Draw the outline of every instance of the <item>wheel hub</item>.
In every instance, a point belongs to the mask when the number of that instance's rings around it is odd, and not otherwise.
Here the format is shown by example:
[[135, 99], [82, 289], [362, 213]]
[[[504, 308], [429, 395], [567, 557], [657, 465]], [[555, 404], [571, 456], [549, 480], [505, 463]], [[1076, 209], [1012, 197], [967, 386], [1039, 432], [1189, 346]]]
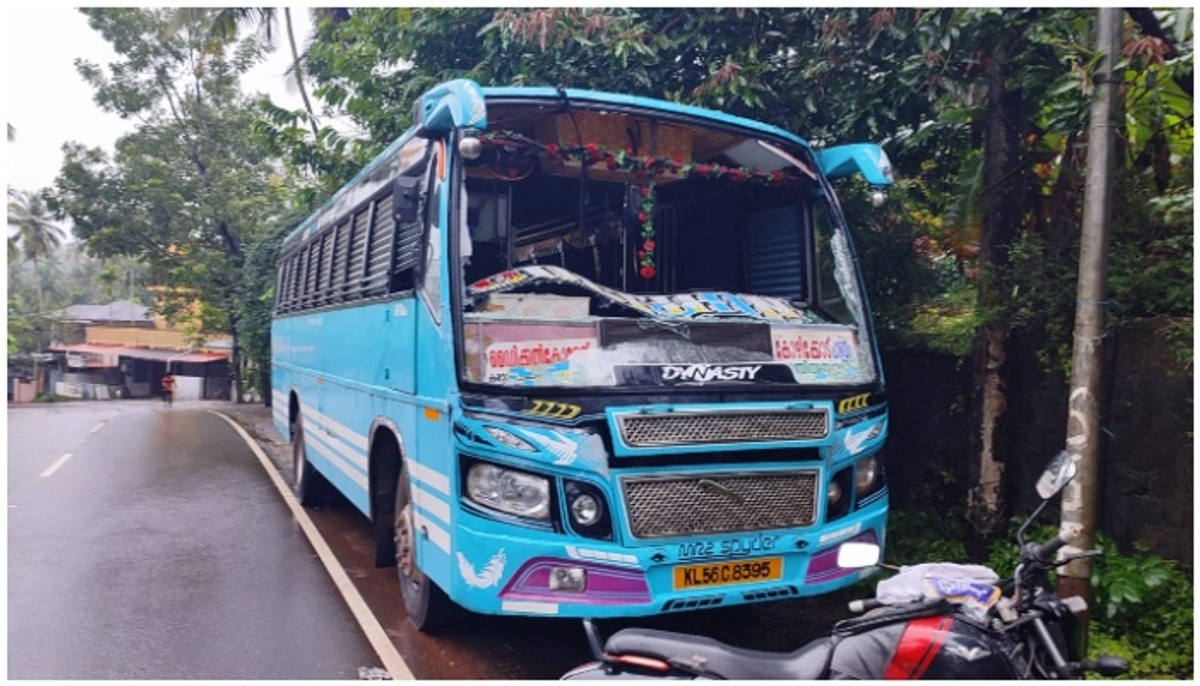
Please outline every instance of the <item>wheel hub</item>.
[[407, 578], [412, 578], [414, 574], [413, 533], [411, 520], [412, 516], [412, 504], [406, 504], [402, 510], [396, 517], [395, 530], [396, 558], [400, 573]]

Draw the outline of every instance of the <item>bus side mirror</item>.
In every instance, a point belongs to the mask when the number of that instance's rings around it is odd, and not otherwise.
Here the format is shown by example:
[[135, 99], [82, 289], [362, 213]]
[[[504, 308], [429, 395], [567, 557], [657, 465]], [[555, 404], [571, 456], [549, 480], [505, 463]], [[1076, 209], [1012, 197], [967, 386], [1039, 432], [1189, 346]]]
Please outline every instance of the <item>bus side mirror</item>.
[[419, 218], [420, 200], [420, 179], [416, 177], [402, 176], [395, 180], [393, 190], [393, 211], [394, 219], [397, 224], [405, 224], [414, 222]]
[[880, 146], [873, 144], [850, 144], [827, 149], [816, 153], [816, 159], [826, 177], [831, 179], [845, 177], [857, 172], [863, 175], [868, 184], [877, 187], [888, 187], [894, 183], [892, 166], [888, 157]]

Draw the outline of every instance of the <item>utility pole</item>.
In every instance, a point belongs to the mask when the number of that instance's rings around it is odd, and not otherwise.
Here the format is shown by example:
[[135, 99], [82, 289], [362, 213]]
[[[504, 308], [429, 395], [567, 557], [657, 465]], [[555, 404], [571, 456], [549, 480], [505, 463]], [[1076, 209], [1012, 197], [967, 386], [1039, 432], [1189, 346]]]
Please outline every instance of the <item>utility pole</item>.
[[[1097, 12], [1097, 48], [1101, 58], [1091, 109], [1088, 137], [1087, 168], [1080, 256], [1066, 448], [1077, 465], [1079, 474], [1064, 492], [1062, 503], [1062, 526], [1079, 526], [1083, 534], [1064, 550], [1064, 554], [1094, 548], [1098, 523], [1100, 428], [1100, 399], [1103, 394], [1103, 345], [1106, 321], [1106, 288], [1118, 87], [1119, 80], [1114, 68], [1119, 55], [1123, 10], [1119, 8], [1099, 8]], [[1061, 569], [1058, 584], [1060, 597], [1078, 596], [1090, 601], [1091, 560], [1076, 560]]]

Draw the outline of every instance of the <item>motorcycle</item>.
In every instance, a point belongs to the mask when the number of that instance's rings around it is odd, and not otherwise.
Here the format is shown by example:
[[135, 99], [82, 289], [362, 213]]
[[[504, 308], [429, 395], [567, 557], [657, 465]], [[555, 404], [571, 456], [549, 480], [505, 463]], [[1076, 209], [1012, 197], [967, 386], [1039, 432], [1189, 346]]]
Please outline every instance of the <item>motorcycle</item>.
[[1049, 577], [1051, 571], [1078, 558], [1098, 556], [1100, 551], [1082, 551], [1054, 560], [1056, 552], [1079, 535], [1078, 529], [1065, 529], [1047, 543], [1025, 543], [1025, 530], [1076, 474], [1076, 465], [1065, 451], [1055, 454], [1035, 487], [1042, 501], [1016, 534], [1020, 560], [1012, 578], [1004, 580], [982, 565], [930, 563], [898, 568], [880, 564], [878, 545], [850, 542], [839, 549], [838, 565], [847, 568], [885, 567], [898, 573], [878, 583], [874, 598], [850, 602], [850, 611], [862, 614], [836, 623], [830, 635], [786, 653], [742, 649], [702, 636], [639, 628], [622, 629], [603, 642], [592, 620], [583, 620], [593, 660], [572, 670], [561, 678], [594, 680], [639, 678], [764, 680], [769, 679], [1078, 679], [1090, 671], [1110, 678], [1128, 672], [1128, 661], [1107, 655], [1091, 661], [1083, 660], [1083, 635], [1079, 617], [1086, 609], [1084, 598], [1059, 598]]

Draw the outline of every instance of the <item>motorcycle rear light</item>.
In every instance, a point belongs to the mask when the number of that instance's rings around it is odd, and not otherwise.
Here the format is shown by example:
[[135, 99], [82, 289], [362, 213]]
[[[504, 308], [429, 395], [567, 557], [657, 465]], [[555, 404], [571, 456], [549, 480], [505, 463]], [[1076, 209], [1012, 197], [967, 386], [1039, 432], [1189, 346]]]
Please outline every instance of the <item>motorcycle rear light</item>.
[[548, 579], [548, 587], [550, 591], [583, 592], [587, 590], [587, 571], [578, 567], [552, 567]]

